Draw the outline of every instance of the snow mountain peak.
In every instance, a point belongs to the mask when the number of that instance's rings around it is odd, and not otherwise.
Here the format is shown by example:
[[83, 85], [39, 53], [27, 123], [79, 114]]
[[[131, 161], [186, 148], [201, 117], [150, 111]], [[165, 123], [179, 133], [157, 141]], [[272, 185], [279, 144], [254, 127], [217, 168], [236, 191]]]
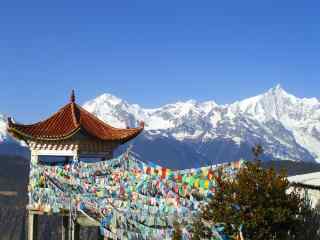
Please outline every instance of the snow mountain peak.
[[107, 93], [105, 93], [99, 96], [95, 99], [96, 102], [105, 103], [107, 103], [111, 105], [117, 105], [123, 102], [123, 100], [119, 98], [114, 95]]
[[287, 93], [279, 84], [264, 93], [250, 98], [227, 105], [219, 105], [213, 101], [200, 102], [193, 100], [181, 101], [150, 109], [143, 108], [136, 104], [131, 104], [111, 94], [104, 94], [84, 104], [85, 108], [110, 124], [116, 127], [137, 126], [137, 122], [143, 120], [145, 124], [145, 131], [144, 135], [151, 139], [163, 138], [174, 139], [181, 142], [191, 141], [203, 144], [221, 139], [230, 141], [239, 146], [243, 144], [253, 145], [258, 142], [263, 144], [266, 152], [274, 157], [295, 160], [320, 160], [320, 119], [320, 102], [316, 99], [299, 98]]
[[[190, 167], [186, 161], [204, 160], [218, 162], [246, 158], [251, 155], [251, 147], [255, 144], [259, 143], [263, 145], [266, 155], [271, 158], [301, 161], [320, 161], [320, 102], [315, 98], [298, 98], [285, 91], [281, 86], [277, 85], [262, 94], [226, 105], [220, 105], [211, 100], [202, 102], [192, 100], [180, 101], [155, 108], [144, 108], [136, 104], [131, 104], [120, 98], [108, 93], [103, 94], [85, 103], [83, 107], [94, 114], [102, 120], [115, 127], [123, 128], [130, 127], [137, 127], [140, 121], [145, 121], [145, 131], [136, 140], [141, 153], [150, 150], [150, 155], [145, 155], [146, 159], [158, 155], [166, 158], [163, 154], [170, 153], [167, 157], [168, 161], [177, 158]], [[6, 138], [6, 122], [0, 117], [0, 138]]]
[[277, 85], [269, 89], [268, 91], [273, 92], [286, 92], [284, 89], [281, 84], [277, 84]]

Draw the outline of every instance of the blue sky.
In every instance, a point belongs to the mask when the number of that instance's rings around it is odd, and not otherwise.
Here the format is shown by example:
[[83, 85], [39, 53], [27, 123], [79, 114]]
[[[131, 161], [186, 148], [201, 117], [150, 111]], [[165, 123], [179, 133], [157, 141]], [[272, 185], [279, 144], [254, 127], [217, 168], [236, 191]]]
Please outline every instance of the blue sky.
[[320, 31], [319, 2], [287, 0], [279, 1], [173, 1], [128, 0], [120, 1], [8, 1], [1, 3], [0, 12], [0, 112], [14, 116], [18, 121], [31, 122], [44, 118], [68, 101], [68, 96], [71, 89], [75, 87], [78, 101], [82, 103], [103, 93], [107, 92], [146, 107], [154, 107], [178, 100], [195, 99], [199, 101], [213, 99], [219, 103], [229, 103], [239, 99], [258, 94], [279, 83], [289, 92], [302, 97], [319, 97], [320, 79]]

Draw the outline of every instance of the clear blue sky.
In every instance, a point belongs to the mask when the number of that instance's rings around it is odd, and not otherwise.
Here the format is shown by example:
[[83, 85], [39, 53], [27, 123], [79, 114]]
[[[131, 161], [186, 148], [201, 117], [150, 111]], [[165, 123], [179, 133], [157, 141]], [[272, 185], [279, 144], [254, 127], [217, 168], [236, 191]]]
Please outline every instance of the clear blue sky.
[[0, 112], [14, 116], [19, 121], [32, 122], [48, 116], [67, 101], [71, 88], [76, 88], [78, 102], [82, 103], [103, 93], [108, 92], [135, 103], [148, 107], [155, 107], [166, 103], [193, 98], [199, 101], [213, 99], [219, 103], [227, 103], [263, 92], [267, 89], [279, 83], [290, 92], [300, 97], [319, 97], [320, 81], [320, 20], [319, 13], [320, 1], [271, 0], [265, 1], [186, 1], [170, 0], [152, 1], [148, 0], [106, 1], [2, 1], [0, 8]]

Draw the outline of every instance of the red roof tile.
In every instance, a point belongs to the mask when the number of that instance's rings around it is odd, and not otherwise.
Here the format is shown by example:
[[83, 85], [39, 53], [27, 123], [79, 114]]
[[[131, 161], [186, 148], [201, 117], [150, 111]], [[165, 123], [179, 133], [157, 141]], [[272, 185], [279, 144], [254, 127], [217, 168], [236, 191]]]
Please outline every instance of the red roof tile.
[[60, 110], [46, 120], [30, 125], [26, 125], [15, 123], [14, 124], [10, 118], [8, 120], [8, 131], [17, 137], [23, 139], [46, 140], [57, 140], [68, 139], [81, 130], [89, 135], [101, 140], [110, 141], [117, 141], [124, 143], [137, 136], [144, 128], [144, 123], [140, 123], [140, 127], [136, 128], [121, 129], [112, 127], [99, 119], [98, 118], [81, 107], [74, 102], [74, 95], [71, 96], [70, 103], [61, 108]]

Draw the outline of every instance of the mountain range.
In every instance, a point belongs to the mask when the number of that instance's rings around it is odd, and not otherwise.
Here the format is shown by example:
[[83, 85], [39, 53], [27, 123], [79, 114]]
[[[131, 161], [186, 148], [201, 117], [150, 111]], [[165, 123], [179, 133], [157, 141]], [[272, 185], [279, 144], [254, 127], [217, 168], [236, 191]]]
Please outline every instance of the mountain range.
[[[313, 162], [320, 162], [320, 101], [315, 98], [298, 98], [286, 92], [281, 86], [277, 85], [264, 93], [251, 98], [229, 104], [220, 105], [213, 101], [198, 102], [194, 100], [183, 101], [165, 105], [157, 108], [144, 108], [136, 104], [132, 104], [111, 94], [103, 94], [92, 100], [85, 102], [83, 107], [114, 127], [136, 127], [139, 121], [145, 121], [145, 129], [143, 133], [130, 143], [133, 149], [142, 159], [154, 162], [168, 167], [177, 168], [195, 167], [207, 164], [237, 160], [241, 158], [252, 159], [251, 148], [256, 144], [261, 144], [264, 149], [263, 160], [287, 160]], [[7, 150], [6, 145], [15, 149], [10, 151], [17, 152], [16, 148], [17, 144], [6, 134], [6, 122], [4, 116], [0, 116], [0, 140], [4, 143], [0, 145], [0, 152]]]

